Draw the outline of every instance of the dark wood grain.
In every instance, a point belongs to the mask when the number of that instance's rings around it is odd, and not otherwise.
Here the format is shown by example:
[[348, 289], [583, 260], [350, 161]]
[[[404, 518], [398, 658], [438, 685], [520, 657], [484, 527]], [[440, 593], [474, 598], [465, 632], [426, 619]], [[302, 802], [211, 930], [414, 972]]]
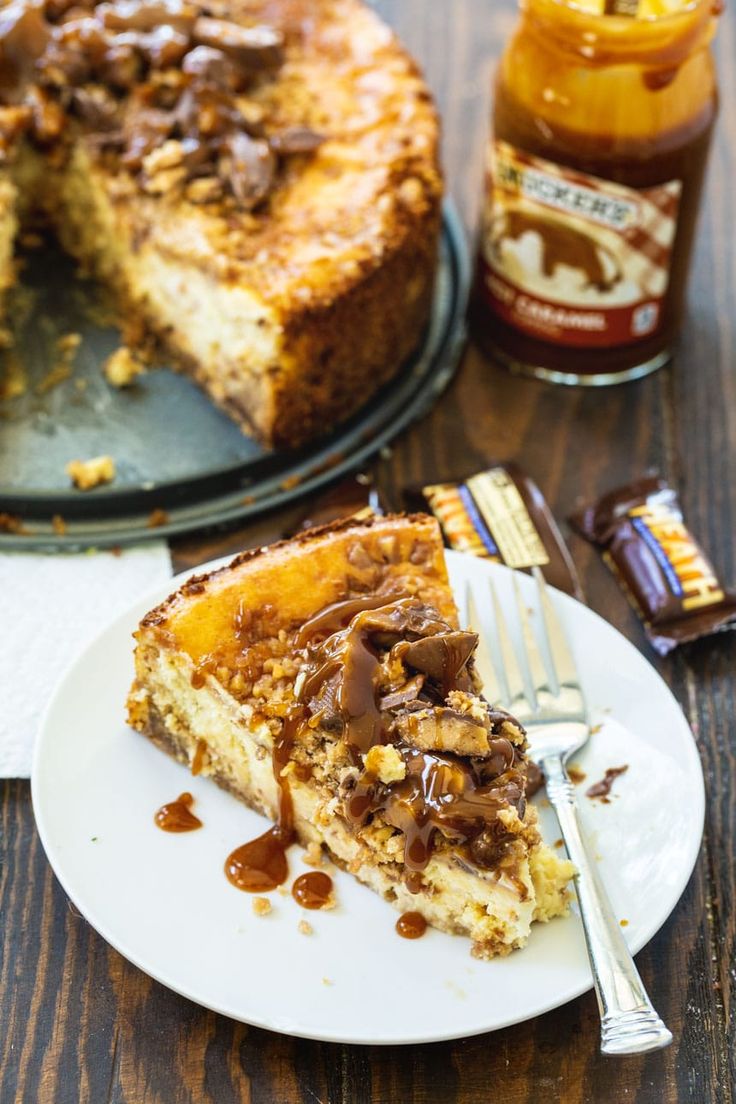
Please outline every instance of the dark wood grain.
[[[207, 1012], [153, 982], [111, 950], [70, 905], [46, 864], [34, 826], [27, 782], [2, 784], [3, 864], [0, 897], [3, 936], [0, 981], [0, 1100], [47, 1104], [253, 1102], [257, 1104], [470, 1104], [481, 1101], [622, 1104], [686, 1101], [729, 1104], [735, 1093], [736, 829], [735, 689], [736, 639], [723, 637], [682, 651], [657, 665], [679, 698], [696, 732], [709, 791], [705, 839], [697, 869], [675, 913], [637, 959], [648, 988], [676, 1037], [670, 1050], [641, 1059], [603, 1060], [598, 1053], [598, 1016], [590, 994], [534, 1021], [488, 1036], [431, 1046], [374, 1049], [313, 1043], [270, 1034]], [[429, 477], [465, 474], [494, 457], [518, 456], [542, 486], [559, 518], [579, 500], [654, 465], [678, 482], [688, 518], [721, 569], [735, 582], [736, 467], [736, 251], [733, 244], [733, 182], [736, 176], [736, 35], [733, 17], [722, 20], [718, 41], [723, 102], [695, 263], [687, 324], [673, 368], [642, 382], [598, 393], [557, 388], [511, 378], [471, 348], [447, 397], [376, 465], [379, 482], [394, 503], [402, 486]], [[377, 5], [423, 62], [443, 108], [448, 179], [469, 230], [473, 226], [479, 193], [490, 71], [513, 19], [512, 0], [381, 0]], [[647, 652], [640, 627], [595, 553], [581, 541], [570, 538], [590, 604]], [[173, 552], [177, 568], [278, 537], [300, 510], [293, 508], [224, 535], [178, 541]]]

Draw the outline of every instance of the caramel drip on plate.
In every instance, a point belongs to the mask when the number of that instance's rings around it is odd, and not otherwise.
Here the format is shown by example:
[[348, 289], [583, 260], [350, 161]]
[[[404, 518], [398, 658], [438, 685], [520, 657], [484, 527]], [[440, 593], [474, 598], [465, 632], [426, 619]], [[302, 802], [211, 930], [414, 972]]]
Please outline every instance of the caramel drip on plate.
[[281, 733], [274, 741], [272, 759], [274, 777], [279, 788], [279, 809], [277, 825], [262, 835], [234, 850], [227, 858], [225, 868], [227, 879], [238, 889], [250, 892], [263, 892], [274, 889], [288, 879], [287, 848], [294, 840], [293, 804], [288, 779], [282, 774], [289, 761], [295, 738], [306, 715], [304, 708], [297, 708], [285, 718]]
[[398, 934], [404, 938], [413, 940], [419, 938], [425, 933], [427, 926], [427, 922], [423, 915], [414, 911], [409, 911], [401, 915], [396, 922], [395, 928]]
[[314, 871], [303, 874], [296, 879], [292, 888], [292, 895], [299, 905], [305, 909], [314, 910], [320, 909], [329, 903], [332, 895], [333, 885], [332, 879], [325, 872]]
[[161, 829], [168, 832], [177, 833], [192, 831], [202, 827], [202, 821], [191, 812], [191, 805], [195, 802], [191, 793], [184, 792], [175, 801], [164, 804], [156, 812], [154, 816], [155, 824]]
[[260, 893], [272, 890], [286, 881], [288, 876], [288, 865], [286, 851], [291, 839], [283, 834], [279, 826], [274, 826], [262, 835], [234, 850], [228, 857], [225, 863], [225, 873], [231, 884], [240, 890], [256, 893]]
[[609, 803], [609, 796], [614, 782], [616, 778], [625, 773], [628, 769], [628, 765], [624, 765], [620, 767], [612, 767], [607, 769], [603, 779], [589, 787], [585, 794], [590, 798], [598, 798], [605, 803]]

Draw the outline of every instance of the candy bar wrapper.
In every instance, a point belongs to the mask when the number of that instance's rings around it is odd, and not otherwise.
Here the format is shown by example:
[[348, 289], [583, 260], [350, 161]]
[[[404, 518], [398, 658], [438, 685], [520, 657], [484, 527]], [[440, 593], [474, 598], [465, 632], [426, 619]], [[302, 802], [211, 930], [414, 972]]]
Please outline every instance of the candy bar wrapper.
[[724, 589], [707, 557], [684, 523], [676, 492], [659, 476], [650, 476], [613, 490], [570, 519], [571, 525], [584, 537], [598, 547], [643, 622], [648, 638], [659, 653], [664, 655], [680, 644], [720, 631], [736, 628], [736, 596]]
[[534, 482], [513, 463], [499, 463], [462, 481], [428, 485], [405, 494], [407, 506], [412, 509], [422, 509], [433, 514], [439, 522], [447, 545], [454, 550], [466, 552], [521, 570], [539, 565], [547, 582], [581, 600], [583, 596], [576, 570], [543, 495]]

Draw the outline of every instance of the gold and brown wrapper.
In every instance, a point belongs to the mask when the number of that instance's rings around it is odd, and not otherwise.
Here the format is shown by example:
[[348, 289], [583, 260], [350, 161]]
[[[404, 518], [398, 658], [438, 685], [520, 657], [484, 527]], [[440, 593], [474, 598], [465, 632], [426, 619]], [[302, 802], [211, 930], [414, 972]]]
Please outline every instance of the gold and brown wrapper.
[[650, 476], [617, 488], [569, 519], [572, 526], [585, 538], [598, 547], [643, 622], [648, 638], [659, 653], [664, 655], [680, 644], [736, 627], [736, 596], [722, 586], [710, 561], [685, 524], [676, 491], [659, 476]]
[[423, 509], [433, 514], [439, 522], [447, 545], [454, 550], [467, 552], [520, 570], [539, 565], [548, 583], [581, 600], [583, 596], [576, 570], [546, 501], [537, 485], [515, 463], [496, 463], [490, 468], [460, 481], [428, 485], [406, 494], [407, 506], [412, 509]]

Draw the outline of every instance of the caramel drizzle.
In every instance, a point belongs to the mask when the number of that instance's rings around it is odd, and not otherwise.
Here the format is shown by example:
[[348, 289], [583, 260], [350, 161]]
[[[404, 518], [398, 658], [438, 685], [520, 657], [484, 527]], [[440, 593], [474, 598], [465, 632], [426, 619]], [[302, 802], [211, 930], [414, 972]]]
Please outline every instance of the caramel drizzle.
[[606, 769], [604, 778], [590, 786], [586, 791], [586, 796], [592, 799], [598, 798], [605, 803], [609, 803], [609, 797], [614, 782], [616, 778], [628, 771], [628, 765], [624, 765], [620, 767], [613, 767]]
[[[415, 599], [403, 598], [387, 604], [386, 596], [352, 599], [328, 607], [305, 625], [297, 638], [297, 645], [306, 645], [317, 636], [333, 632], [317, 646], [311, 649], [311, 670], [304, 682], [300, 697], [305, 702], [315, 697], [329, 680], [337, 676], [335, 702], [344, 722], [344, 738], [355, 754], [365, 754], [375, 744], [384, 742], [385, 720], [377, 704], [375, 683], [380, 665], [379, 652], [372, 639], [379, 632], [402, 633], [405, 614], [419, 605]], [[450, 631], [450, 627], [438, 620], [429, 619], [426, 626], [437, 631]], [[379, 609], [384, 618], [377, 624], [375, 617]]]
[[199, 775], [201, 771], [208, 761], [208, 757], [207, 744], [202, 738], [197, 741], [191, 765], [191, 774], [195, 776]]
[[178, 833], [192, 831], [202, 827], [202, 821], [190, 811], [194, 800], [192, 793], [184, 792], [175, 801], [164, 804], [156, 812], [154, 816], [155, 825], [166, 832]]
[[235, 888], [247, 892], [260, 893], [275, 889], [286, 881], [288, 876], [288, 863], [285, 850], [290, 841], [276, 825], [255, 839], [248, 842], [235, 849], [228, 857], [225, 863], [225, 872], [228, 879]]
[[414, 911], [410, 911], [402, 914], [396, 922], [395, 929], [400, 936], [407, 939], [416, 939], [421, 937], [425, 933], [427, 926], [427, 922], [423, 915]]
[[[419, 875], [431, 857], [434, 835], [439, 829], [445, 837], [471, 846], [472, 861], [482, 865], [480, 849], [473, 855], [472, 844], [484, 831], [498, 826], [497, 813], [512, 804], [523, 815], [525, 778], [519, 767], [520, 755], [506, 739], [492, 740], [491, 757], [481, 762], [466, 761], [448, 753], [430, 752], [395, 743], [406, 767], [406, 778], [386, 786], [364, 770], [346, 804], [347, 820], [356, 825], [364, 825], [370, 816], [380, 811], [387, 822], [401, 831], [405, 839], [404, 862], [412, 892], [420, 889]], [[388, 742], [391, 718], [382, 712], [377, 702], [376, 679], [380, 664], [379, 651], [374, 639], [379, 634], [404, 632], [407, 615], [422, 607], [415, 599], [399, 599], [387, 605], [386, 600], [374, 597], [338, 603], [322, 611], [304, 626], [296, 643], [308, 647], [311, 668], [299, 694], [302, 702], [314, 702], [330, 681], [334, 682], [334, 704], [343, 721], [343, 735], [357, 762], [376, 743]], [[443, 701], [451, 690], [469, 688], [465, 667], [469, 655], [466, 641], [451, 637], [451, 626], [428, 615], [423, 626], [428, 635], [443, 635], [442, 660], [438, 670], [432, 670], [436, 693]], [[407, 640], [393, 646], [393, 654], [401, 659], [411, 646]], [[488, 846], [495, 861], [503, 856], [501, 839]], [[325, 637], [319, 645], [312, 643], [317, 636]]]
[[[423, 751], [392, 739], [392, 716], [380, 707], [376, 682], [386, 641], [409, 633], [419, 639], [441, 635], [443, 643], [426, 666], [428, 709], [436, 699], [443, 701], [452, 689], [468, 689], [470, 681], [465, 669], [471, 651], [467, 640], [454, 636], [451, 627], [415, 599], [374, 595], [335, 603], [305, 622], [294, 642], [308, 660], [298, 697], [274, 743], [272, 755], [273, 774], [279, 789], [278, 824], [267, 833], [232, 853], [226, 863], [227, 876], [236, 887], [257, 893], [284, 883], [289, 872], [285, 851], [294, 838], [293, 802], [286, 769], [303, 726], [321, 715], [326, 694], [341, 721], [343, 737], [357, 765], [373, 745], [393, 741], [405, 764], [406, 778], [386, 786], [364, 769], [344, 806], [348, 821], [359, 827], [377, 812], [404, 835], [406, 882], [412, 893], [421, 889], [421, 875], [431, 856], [436, 832], [457, 843], [469, 846], [469, 860], [481, 866], [497, 865], [504, 855], [503, 829], [497, 817], [499, 810], [514, 805], [523, 816], [525, 776], [520, 768], [521, 755], [504, 737], [491, 740], [491, 754], [484, 760], [463, 759], [449, 753]], [[400, 640], [392, 646], [395, 658], [407, 657], [413, 641]]]
[[520, 806], [524, 795], [523, 775], [513, 767], [513, 748], [511, 752], [511, 763], [505, 772], [486, 783], [475, 765], [450, 754], [422, 751], [406, 747], [398, 747], [408, 772], [403, 780], [386, 787], [364, 772], [347, 804], [348, 819], [359, 825], [364, 824], [370, 814], [380, 811], [387, 822], [401, 831], [405, 838], [404, 864], [409, 871], [420, 872], [425, 869], [431, 856], [433, 839], [436, 831], [459, 843], [471, 843], [490, 825], [496, 822], [498, 812], [509, 805]]
[[299, 876], [295, 881], [292, 887], [292, 895], [298, 904], [305, 909], [316, 910], [323, 908], [330, 903], [333, 889], [333, 882], [329, 875], [321, 871], [312, 871]]
[[228, 857], [225, 863], [225, 873], [230, 883], [240, 890], [257, 893], [273, 890], [288, 879], [288, 863], [286, 851], [295, 838], [292, 796], [287, 778], [282, 774], [290, 759], [293, 745], [300, 727], [306, 717], [306, 710], [298, 707], [286, 717], [280, 734], [274, 741], [272, 756], [273, 775], [279, 790], [279, 804], [277, 824], [259, 837], [236, 848]]

